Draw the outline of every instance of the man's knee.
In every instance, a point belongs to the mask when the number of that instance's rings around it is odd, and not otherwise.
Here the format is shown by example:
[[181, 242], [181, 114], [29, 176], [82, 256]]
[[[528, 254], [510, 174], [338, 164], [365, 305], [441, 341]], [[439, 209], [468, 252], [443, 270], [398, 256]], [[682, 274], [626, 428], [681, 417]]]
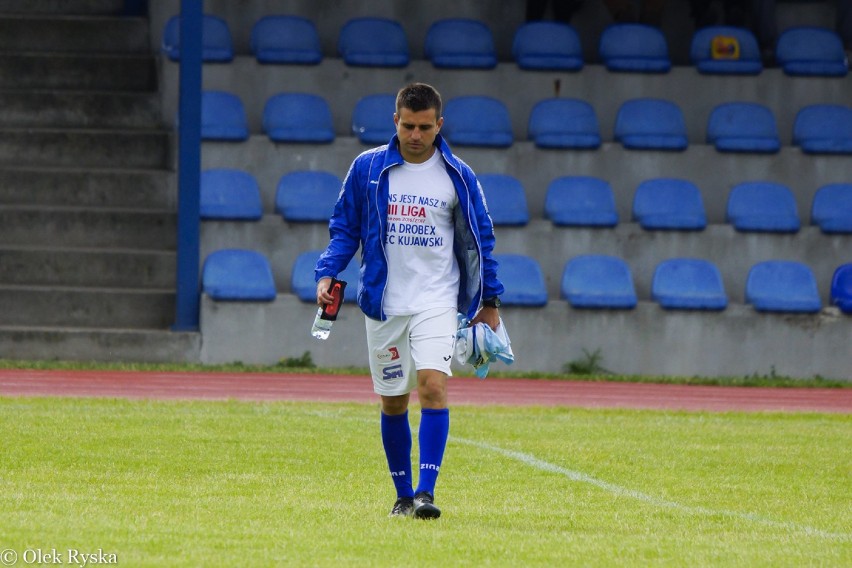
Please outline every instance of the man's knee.
[[446, 386], [447, 382], [447, 374], [438, 370], [430, 369], [422, 369], [417, 371], [418, 377], [418, 395], [422, 407], [427, 408], [446, 408], [447, 400]]

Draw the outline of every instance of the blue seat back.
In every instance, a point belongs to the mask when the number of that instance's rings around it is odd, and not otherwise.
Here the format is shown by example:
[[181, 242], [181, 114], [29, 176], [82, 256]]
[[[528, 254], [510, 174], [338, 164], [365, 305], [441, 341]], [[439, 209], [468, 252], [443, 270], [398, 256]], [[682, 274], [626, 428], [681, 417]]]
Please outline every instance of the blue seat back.
[[667, 41], [661, 30], [652, 26], [635, 23], [616, 23], [605, 28], [600, 37], [599, 44], [599, 56], [609, 71], [652, 73], [667, 73], [671, 67]]
[[201, 139], [206, 140], [243, 141], [249, 137], [248, 124], [243, 104], [237, 95], [222, 91], [203, 91], [201, 103]]
[[744, 182], [735, 186], [729, 193], [726, 211], [726, 222], [732, 224], [736, 230], [746, 232], [779, 232], [794, 233], [800, 229], [800, 222], [796, 200], [791, 190], [783, 184], [770, 182]]
[[553, 98], [538, 101], [531, 111], [528, 123], [528, 133], [529, 139], [533, 140], [536, 146], [543, 148], [562, 148], [595, 149], [599, 147], [601, 143], [600, 131], [597, 117], [594, 108], [587, 102], [579, 99], [567, 98]]
[[561, 297], [565, 299], [575, 308], [619, 309], [632, 309], [638, 304], [631, 270], [626, 262], [619, 257], [604, 255], [580, 255], [569, 260], [564, 267], [560, 288]]
[[331, 143], [335, 137], [330, 107], [325, 99], [319, 95], [303, 93], [282, 93], [270, 97], [264, 106], [263, 117], [263, 128], [271, 140], [276, 142], [299, 143]]
[[832, 304], [838, 306], [841, 311], [846, 314], [852, 314], [852, 263], [848, 263], [838, 267], [833, 274], [830, 293], [831, 300]]
[[529, 256], [517, 254], [498, 254], [493, 256], [499, 265], [498, 274], [504, 286], [504, 292], [501, 296], [502, 304], [509, 306], [517, 306], [538, 307], [546, 305], [548, 299], [544, 277], [539, 264], [535, 259]]
[[517, 226], [522, 226], [529, 223], [529, 214], [524, 187], [518, 179], [513, 176], [502, 174], [480, 174], [478, 178], [487, 202], [489, 213], [494, 225]]
[[[316, 250], [299, 253], [293, 265], [291, 275], [291, 290], [302, 302], [316, 303], [316, 291], [315, 270], [318, 259], [323, 251]], [[344, 302], [356, 302], [359, 280], [359, 262], [355, 256], [347, 266], [347, 268], [336, 278], [347, 283], [344, 295]]]
[[799, 110], [794, 121], [793, 132], [793, 144], [799, 146], [803, 152], [813, 154], [852, 154], [852, 109], [841, 105], [829, 104], [814, 104], [805, 106]]
[[394, 120], [394, 114], [396, 110], [396, 94], [375, 94], [362, 97], [357, 101], [352, 113], [352, 131], [361, 143], [375, 145], [388, 143], [396, 131]]
[[449, 18], [435, 21], [427, 31], [424, 47], [424, 55], [436, 68], [465, 68], [492, 69], [498, 64], [493, 36], [489, 27], [484, 23], [477, 20], [461, 18]]
[[798, 261], [768, 260], [753, 265], [748, 274], [745, 293], [745, 301], [759, 311], [784, 312], [801, 312], [814, 313], [819, 311], [822, 307], [814, 274], [808, 266]]
[[722, 310], [727, 307], [728, 301], [721, 275], [717, 267], [709, 260], [689, 258], [672, 258], [658, 264], [653, 275], [651, 295], [653, 300], [657, 302], [665, 309]]
[[485, 96], [460, 96], [449, 100], [445, 103], [443, 112], [444, 122], [442, 133], [451, 144], [467, 146], [498, 147], [510, 147], [514, 140], [508, 108], [500, 101], [494, 98]]
[[619, 218], [616, 208], [613, 189], [608, 182], [600, 178], [588, 176], [565, 176], [554, 179], [548, 186], [545, 199], [545, 216], [558, 226], [573, 226], [612, 227], [618, 224]]
[[841, 39], [834, 31], [818, 27], [800, 26], [786, 29], [778, 38], [775, 55], [777, 63], [787, 75], [796, 76], [825, 76], [842, 77], [846, 75], [848, 71], [846, 57]]
[[852, 183], [842, 183], [840, 184], [830, 184], [820, 187], [815, 194], [812, 202], [811, 215], [811, 223], [819, 226], [823, 233], [852, 233]]
[[712, 111], [708, 119], [707, 132], [707, 143], [715, 146], [717, 150], [724, 152], [740, 152], [773, 153], [780, 151], [781, 144], [774, 115], [770, 109], [763, 104], [748, 102], [730, 102], [717, 105]]
[[687, 180], [667, 178], [657, 178], [641, 182], [635, 191], [632, 209], [632, 217], [645, 230], [703, 230], [707, 224], [706, 214], [700, 190], [695, 184]]
[[296, 171], [285, 174], [281, 177], [277, 186], [275, 202], [275, 211], [287, 221], [292, 222], [318, 222], [327, 223], [331, 217], [342, 186], [342, 182], [339, 177], [332, 173], [324, 171]]
[[[706, 27], [698, 30], [693, 35], [690, 51], [690, 59], [692, 63], [700, 73], [709, 74], [755, 75], [762, 72], [763, 67], [761, 55], [757, 40], [753, 32], [746, 28], [719, 25]], [[714, 41], [717, 46], [714, 50]]]
[[523, 24], [518, 28], [513, 39], [512, 55], [520, 69], [559, 71], [577, 71], [582, 69], [584, 64], [580, 39], [576, 29], [569, 24], [550, 21], [536, 21]]
[[667, 150], [680, 151], [689, 147], [684, 118], [681, 109], [673, 102], [667, 100], [650, 98], [640, 98], [626, 101], [622, 104], [617, 113], [614, 130], [615, 140], [623, 144], [625, 148], [634, 149]]
[[312, 65], [319, 64], [323, 58], [319, 34], [313, 21], [303, 17], [286, 15], [271, 15], [260, 18], [252, 27], [250, 39], [250, 48], [259, 63], [281, 64]]
[[[230, 30], [226, 21], [219, 17], [208, 14], [202, 14], [202, 62], [229, 62], [233, 60], [234, 54]], [[161, 49], [171, 61], [180, 61], [180, 16], [172, 16], [165, 24], [162, 38]]]
[[344, 24], [338, 37], [338, 52], [346, 65], [366, 67], [406, 67], [409, 62], [409, 52], [407, 36], [401, 24], [397, 21], [385, 18], [372, 17], [352, 18]]
[[257, 251], [241, 249], [222, 249], [209, 254], [204, 262], [202, 270], [202, 291], [213, 299], [219, 301], [273, 301], [276, 296], [276, 289], [270, 265], [266, 257]]
[[255, 177], [243, 170], [225, 168], [202, 170], [200, 180], [200, 217], [204, 220], [258, 220], [262, 218], [263, 213], [259, 187]]

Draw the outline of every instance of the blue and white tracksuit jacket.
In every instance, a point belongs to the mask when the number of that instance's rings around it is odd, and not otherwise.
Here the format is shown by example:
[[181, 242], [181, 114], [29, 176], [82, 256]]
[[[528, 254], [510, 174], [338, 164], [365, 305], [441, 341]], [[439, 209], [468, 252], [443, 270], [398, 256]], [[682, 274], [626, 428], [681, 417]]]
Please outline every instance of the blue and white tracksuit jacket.
[[[385, 249], [389, 192], [389, 169], [402, 164], [404, 160], [398, 148], [398, 139], [395, 134], [389, 144], [366, 151], [354, 160], [346, 177], [329, 223], [330, 243], [317, 262], [314, 278], [335, 277], [344, 270], [360, 246], [362, 251], [358, 289], [358, 305], [369, 318], [385, 321], [383, 302], [388, 272]], [[481, 189], [472, 169], [452, 154], [446, 143], [439, 134], [434, 143], [442, 155], [458, 197], [458, 204], [453, 214], [455, 228], [454, 250], [460, 270], [460, 283], [458, 297], [458, 311], [472, 320], [478, 310], [482, 299], [497, 296], [503, 293], [503, 286], [497, 277], [497, 262], [491, 257], [495, 241], [493, 227]]]

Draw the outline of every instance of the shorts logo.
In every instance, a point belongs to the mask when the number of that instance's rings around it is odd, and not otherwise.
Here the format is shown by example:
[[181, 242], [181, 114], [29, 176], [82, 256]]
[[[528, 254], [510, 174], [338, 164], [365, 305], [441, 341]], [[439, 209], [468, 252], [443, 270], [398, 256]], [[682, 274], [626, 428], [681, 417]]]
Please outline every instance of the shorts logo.
[[399, 354], [397, 346], [391, 346], [386, 350], [378, 352], [376, 356], [379, 361], [384, 361], [389, 360], [391, 361], [399, 359]]
[[383, 369], [383, 380], [390, 380], [399, 379], [403, 378], [403, 374], [402, 365], [398, 364], [387, 367]]

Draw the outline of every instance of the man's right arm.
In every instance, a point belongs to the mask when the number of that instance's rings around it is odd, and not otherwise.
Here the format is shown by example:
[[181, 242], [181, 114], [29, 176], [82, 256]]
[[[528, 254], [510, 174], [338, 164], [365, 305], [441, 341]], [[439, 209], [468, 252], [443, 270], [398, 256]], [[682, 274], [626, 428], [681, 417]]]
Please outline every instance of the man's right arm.
[[[344, 270], [360, 246], [360, 191], [356, 169], [357, 160], [350, 168], [335, 206], [329, 225], [330, 242], [318, 260], [315, 272], [315, 278], [318, 283], [317, 296], [320, 301], [320, 281], [334, 277]], [[324, 289], [328, 288], [327, 281]]]

